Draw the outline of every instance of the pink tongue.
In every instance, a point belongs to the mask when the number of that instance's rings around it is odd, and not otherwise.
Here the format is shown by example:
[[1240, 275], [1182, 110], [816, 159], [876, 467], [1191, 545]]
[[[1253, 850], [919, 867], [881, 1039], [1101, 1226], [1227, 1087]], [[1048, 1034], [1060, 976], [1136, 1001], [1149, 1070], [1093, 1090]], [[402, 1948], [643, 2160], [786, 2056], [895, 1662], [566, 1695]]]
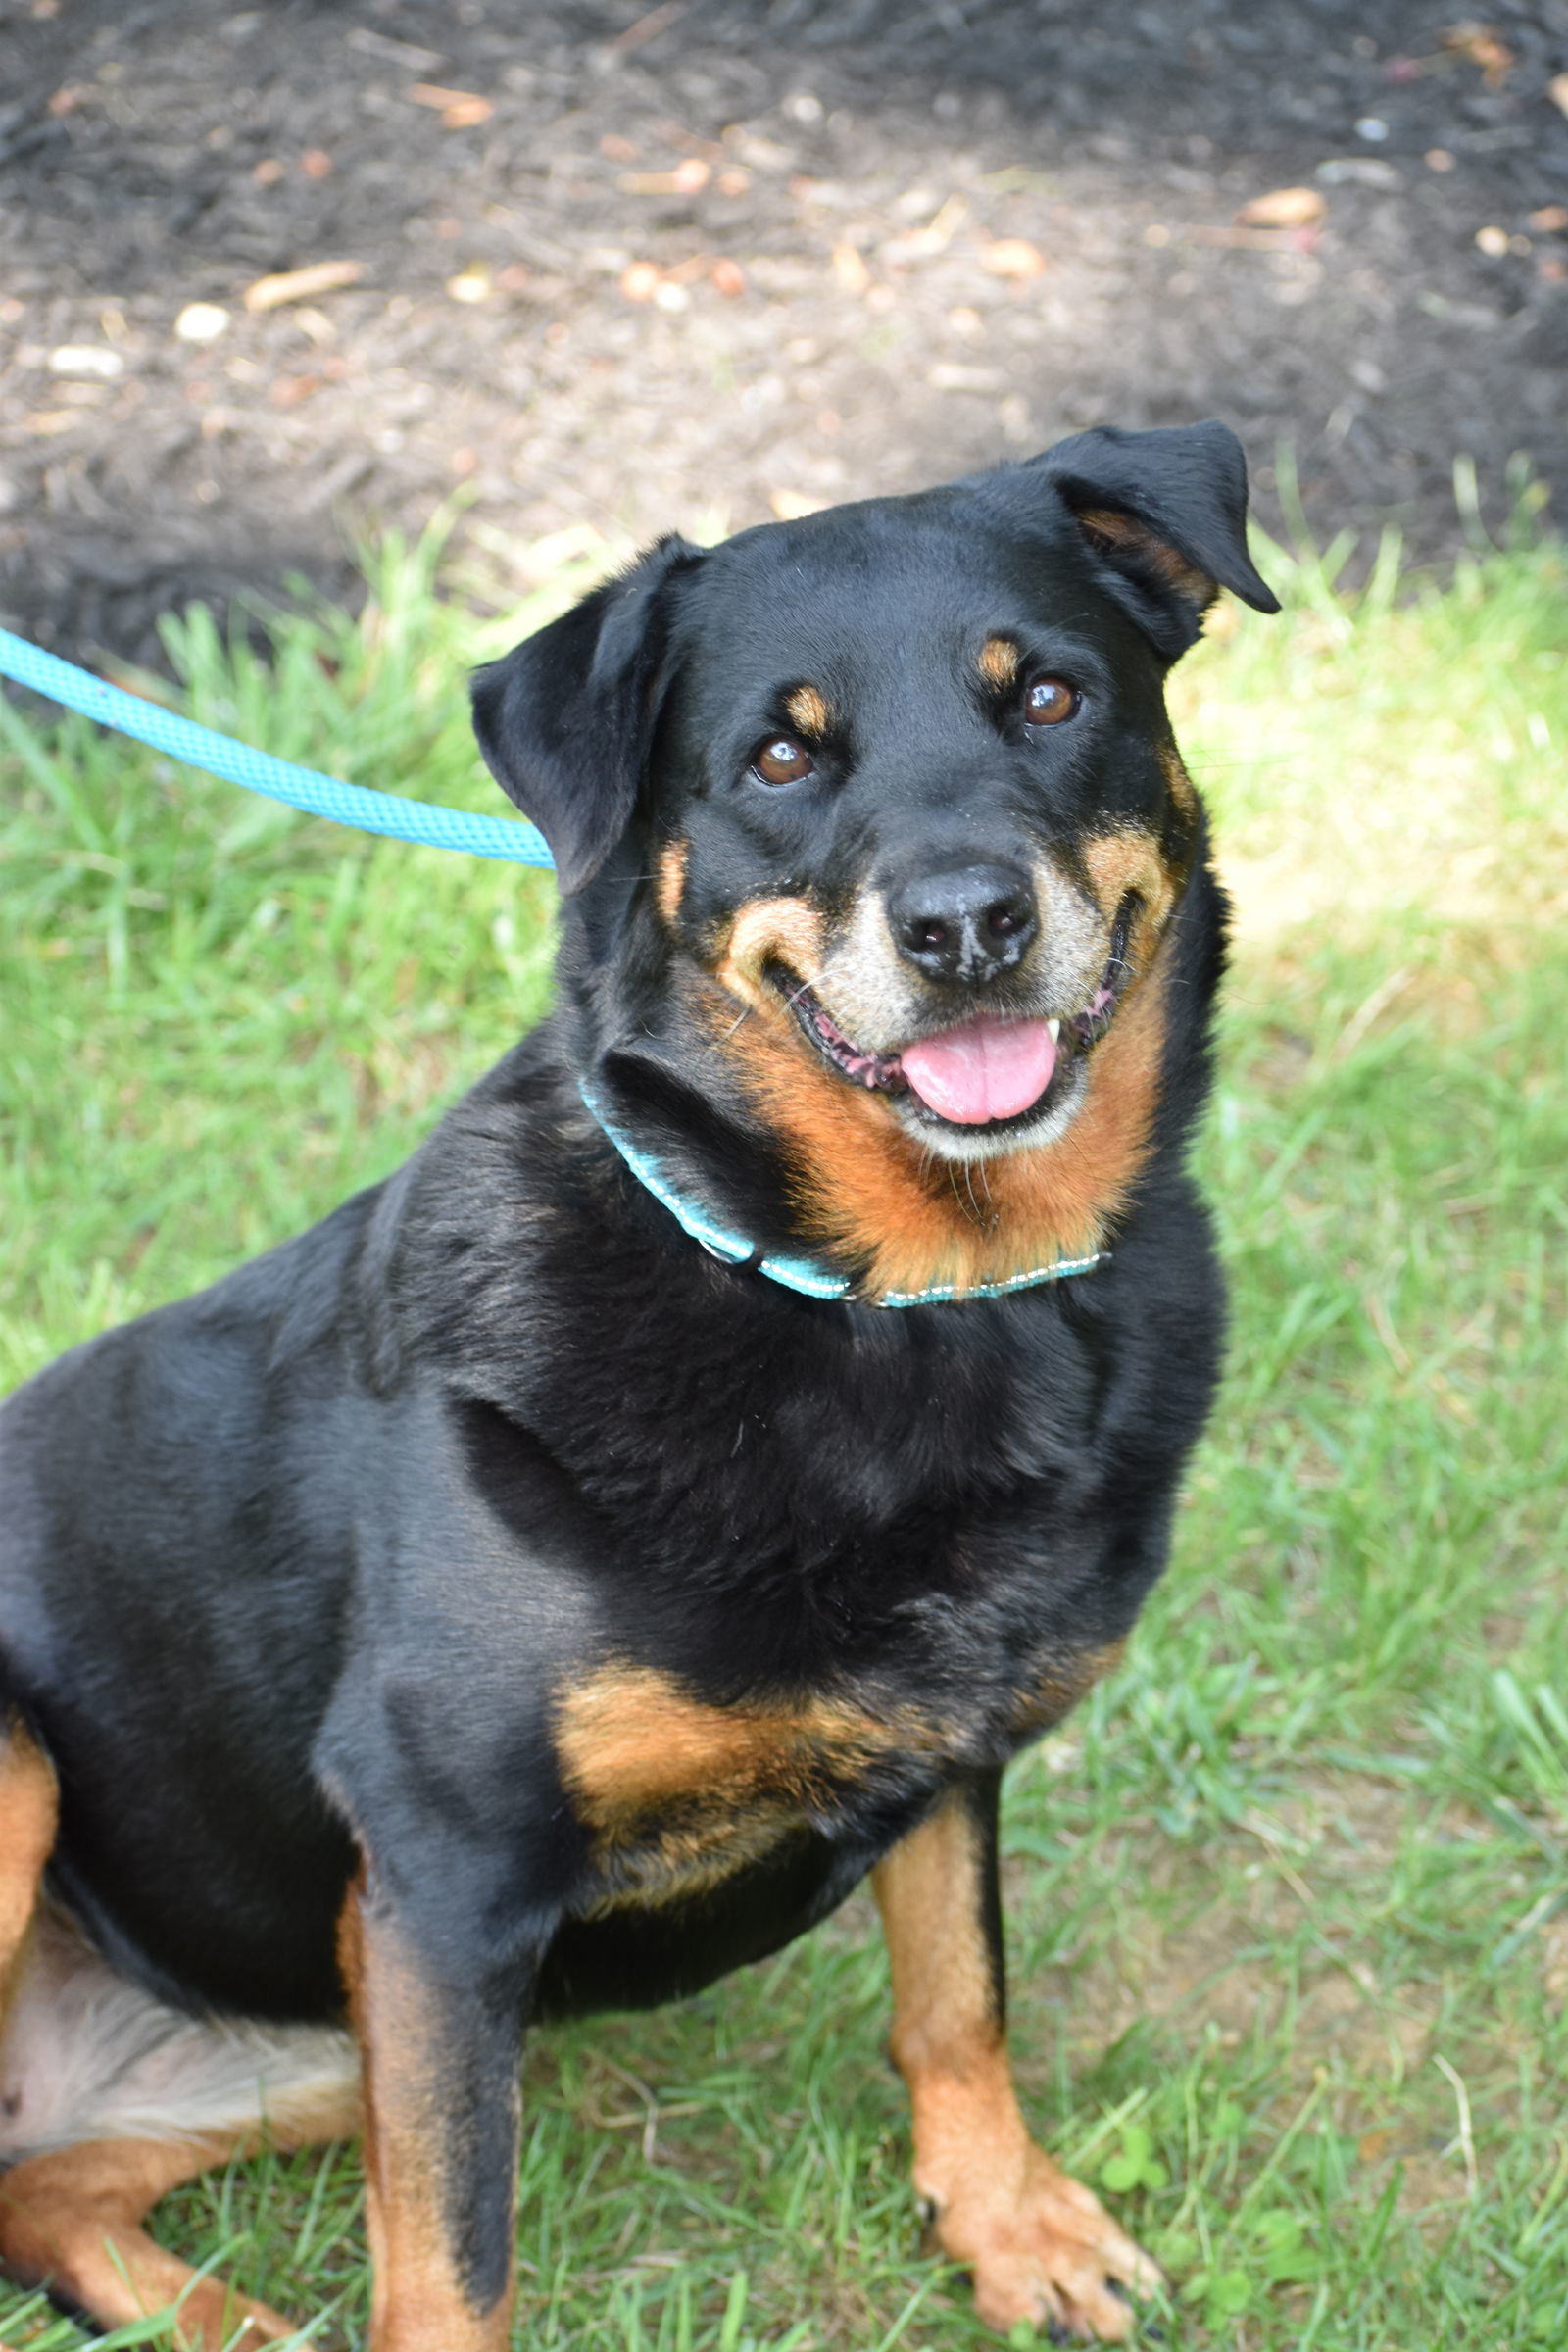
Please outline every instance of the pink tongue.
[[1054, 1073], [1057, 1053], [1045, 1020], [1004, 1022], [982, 1019], [923, 1040], [905, 1050], [900, 1058], [905, 1078], [922, 1102], [945, 1118], [960, 1124], [980, 1124], [1016, 1115], [1030, 1107], [1042, 1096]]

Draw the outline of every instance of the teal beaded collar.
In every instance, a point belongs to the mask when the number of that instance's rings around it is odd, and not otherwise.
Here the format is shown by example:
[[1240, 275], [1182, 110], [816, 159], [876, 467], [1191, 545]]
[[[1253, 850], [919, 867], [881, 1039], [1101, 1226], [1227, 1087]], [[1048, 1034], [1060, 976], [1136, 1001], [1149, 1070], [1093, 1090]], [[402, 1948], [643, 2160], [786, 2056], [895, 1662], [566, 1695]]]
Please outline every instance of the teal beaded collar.
[[655, 1157], [641, 1149], [615, 1125], [586, 1081], [579, 1086], [585, 1106], [637, 1180], [670, 1213], [685, 1232], [712, 1256], [731, 1265], [750, 1267], [791, 1291], [821, 1300], [849, 1300], [890, 1309], [1002, 1297], [1089, 1272], [1108, 1261], [1108, 1250], [1061, 1260], [998, 1281], [963, 1290], [941, 1284], [918, 1292], [891, 1292], [878, 1298], [860, 1299], [850, 1280], [804, 1256], [760, 1253], [752, 1241], [717, 1224], [703, 1208], [676, 1192]]

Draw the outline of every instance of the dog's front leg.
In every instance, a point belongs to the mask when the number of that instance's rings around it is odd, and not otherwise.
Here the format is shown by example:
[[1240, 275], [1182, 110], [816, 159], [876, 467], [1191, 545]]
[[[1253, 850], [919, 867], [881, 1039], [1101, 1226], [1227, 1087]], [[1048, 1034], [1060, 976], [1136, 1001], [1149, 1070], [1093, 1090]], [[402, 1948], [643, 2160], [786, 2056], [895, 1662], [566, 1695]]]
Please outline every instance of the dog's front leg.
[[367, 1873], [350, 1892], [340, 1928], [341, 1958], [363, 2063], [368, 2223], [373, 2280], [369, 2352], [505, 2352], [512, 2302], [521, 2039], [534, 1978], [527, 1964], [454, 1979], [451, 1967], [438, 1965], [397, 1907]]
[[1088, 2338], [1124, 2341], [1134, 2329], [1128, 2291], [1147, 2294], [1158, 2280], [1157, 2269], [1112, 2222], [1092, 2192], [1065, 2175], [1030, 2138], [1014, 2091], [1004, 2039], [1004, 1985], [997, 1862], [998, 1773], [967, 1779], [877, 1867], [873, 1880], [889, 1949], [895, 2000], [893, 2051], [912, 2100], [915, 2190], [930, 2209], [943, 2250], [971, 2271], [979, 2315], [1001, 2330], [1022, 2321], [1047, 2323]]

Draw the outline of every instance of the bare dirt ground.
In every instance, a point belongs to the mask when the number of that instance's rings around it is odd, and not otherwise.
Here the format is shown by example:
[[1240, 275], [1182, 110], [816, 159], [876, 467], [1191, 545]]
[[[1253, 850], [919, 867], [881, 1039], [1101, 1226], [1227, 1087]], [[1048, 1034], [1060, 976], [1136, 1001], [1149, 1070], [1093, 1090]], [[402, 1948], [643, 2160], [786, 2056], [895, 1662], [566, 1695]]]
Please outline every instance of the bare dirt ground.
[[[1423, 558], [1458, 544], [1454, 457], [1475, 459], [1488, 521], [1501, 525], [1512, 452], [1561, 494], [1568, 483], [1568, 0], [1491, 0], [1484, 24], [1424, 0], [281, 0], [232, 13], [219, 0], [0, 0], [0, 617], [63, 648], [152, 658], [156, 613], [191, 596], [271, 588], [291, 568], [343, 591], [353, 531], [418, 523], [462, 485], [467, 546], [505, 581], [511, 544], [583, 527], [638, 539], [703, 517], [728, 528], [844, 497], [919, 486], [1102, 420], [1143, 425], [1221, 414], [1249, 444], [1264, 521], [1280, 527], [1279, 443], [1293, 443], [1314, 532], [1398, 521]], [[260, 279], [334, 265], [271, 308]]]

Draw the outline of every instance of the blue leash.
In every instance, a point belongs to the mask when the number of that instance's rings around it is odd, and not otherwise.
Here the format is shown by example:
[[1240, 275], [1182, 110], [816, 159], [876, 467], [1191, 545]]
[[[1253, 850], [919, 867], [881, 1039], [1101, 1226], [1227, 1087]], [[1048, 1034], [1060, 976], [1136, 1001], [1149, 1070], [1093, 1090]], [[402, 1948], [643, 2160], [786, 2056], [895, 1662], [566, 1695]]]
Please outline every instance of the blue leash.
[[538, 867], [551, 867], [554, 862], [542, 834], [530, 823], [487, 816], [357, 786], [256, 750], [114, 686], [6, 631], [0, 629], [0, 674], [194, 767], [328, 821], [424, 845]]

